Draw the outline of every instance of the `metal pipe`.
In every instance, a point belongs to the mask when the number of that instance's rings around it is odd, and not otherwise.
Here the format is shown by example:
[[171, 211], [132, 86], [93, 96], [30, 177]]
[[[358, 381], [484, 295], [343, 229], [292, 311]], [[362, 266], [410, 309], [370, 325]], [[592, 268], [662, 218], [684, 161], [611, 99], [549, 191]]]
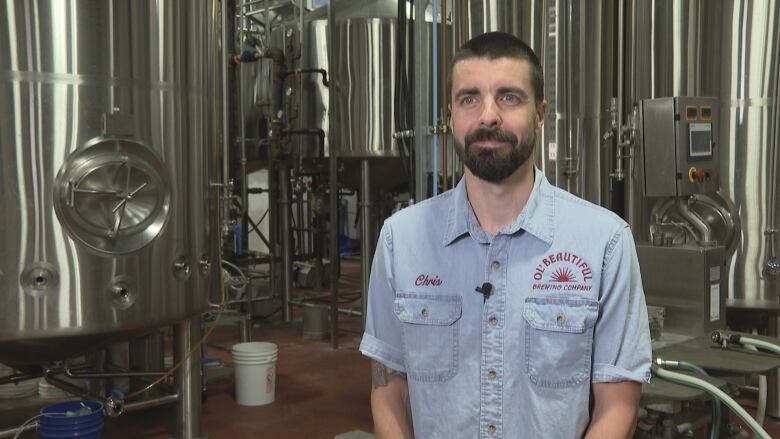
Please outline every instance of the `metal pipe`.
[[431, 100], [432, 108], [433, 141], [432, 158], [432, 175], [431, 180], [433, 197], [439, 194], [439, 131], [438, 127], [439, 123], [439, 72], [438, 74], [439, 65], [438, 54], [439, 56], [438, 33], [436, 27], [438, 16], [438, 10], [439, 0], [432, 0], [432, 17], [433, 21], [432, 28], [432, 51], [431, 55], [432, 71], [432, 88], [431, 92], [432, 96]]
[[[440, 124], [442, 128], [447, 126], [447, 117], [443, 117], [448, 113], [449, 91], [448, 86], [448, 66], [446, 62], [447, 54], [447, 26], [446, 22], [447, 12], [447, 0], [442, 0], [442, 16], [440, 28], [441, 38], [440, 62], [442, 75], [441, 84], [441, 99], [442, 123]], [[449, 187], [448, 149], [448, 135], [445, 130], [442, 134], [442, 167], [442, 191], [448, 191]]]
[[334, 84], [333, 91], [328, 94], [330, 116], [328, 121], [329, 131], [329, 167], [330, 209], [329, 235], [331, 264], [330, 270], [331, 308], [331, 345], [332, 349], [338, 349], [338, 278], [339, 269], [338, 226], [339, 219], [338, 208], [338, 182], [337, 177], [338, 159], [336, 151], [337, 140], [336, 125], [334, 118], [339, 114], [335, 107], [336, 101], [334, 92], [338, 89], [338, 81], [334, 74], [338, 59], [336, 52], [338, 46], [336, 42], [334, 1], [329, 1], [327, 15], [328, 35], [328, 67], [331, 71], [331, 80]]
[[165, 375], [166, 371], [155, 371], [133, 372], [90, 372], [84, 373], [72, 372], [69, 368], [65, 367], [66, 376], [70, 378], [82, 379], [103, 378], [133, 377], [160, 376]]
[[280, 161], [278, 174], [279, 196], [279, 210], [280, 226], [282, 262], [283, 295], [282, 293], [283, 318], [285, 323], [290, 323], [292, 320], [292, 308], [289, 302], [292, 298], [292, 251], [291, 228], [291, 214], [290, 171], [289, 164]]
[[[414, 86], [413, 90], [414, 112], [414, 154], [415, 159], [414, 168], [414, 178], [415, 186], [413, 194], [416, 202], [420, 202], [428, 197], [427, 184], [428, 180], [426, 175], [428, 166], [429, 140], [428, 128], [430, 124], [429, 119], [429, 100], [428, 86], [429, 80], [427, 69], [424, 62], [415, 62], [413, 66], [414, 70]], [[414, 35], [414, 47], [413, 54], [416, 59], [424, 60], [429, 58], [428, 33], [428, 28], [425, 17], [426, 2], [422, 0], [417, 0], [413, 8], [414, 18], [414, 25], [413, 29]]]
[[304, 219], [304, 209], [303, 188], [300, 187], [295, 198], [295, 205], [296, 219], [295, 224], [299, 226], [291, 229], [296, 232], [297, 238], [296, 237], [297, 250], [293, 254], [302, 253], [307, 253], [311, 250], [305, 247], [305, 242], [304, 233], [308, 231], [309, 229], [305, 227], [301, 227], [305, 224]]
[[66, 392], [74, 395], [84, 399], [88, 399], [94, 396], [86, 389], [69, 382], [61, 380], [53, 376], [52, 375], [53, 371], [46, 371], [44, 374], [44, 378], [49, 384], [53, 385]]
[[618, 181], [622, 181], [624, 177], [622, 146], [623, 140], [623, 128], [624, 94], [625, 81], [624, 70], [624, 52], [625, 16], [625, 0], [618, 0], [618, 32], [617, 39], [618, 43], [617, 58], [617, 113], [616, 118], [617, 122], [615, 164], [614, 178]]
[[228, 27], [229, 23], [227, 1], [221, 0], [222, 42], [222, 59], [220, 60], [222, 68], [222, 116], [223, 152], [222, 163], [223, 167], [222, 178], [222, 182], [223, 212], [226, 220], [230, 210], [229, 190], [230, 172], [230, 154], [229, 150], [230, 144], [230, 134], [229, 111], [230, 113], [229, 98], [228, 69], [230, 56], [228, 51], [229, 43]]
[[19, 382], [24, 381], [38, 377], [36, 376], [30, 375], [22, 373], [16, 373], [11, 375], [0, 378], [0, 384], [7, 384]]
[[[294, 299], [290, 302], [296, 306], [315, 308], [326, 309], [332, 312], [333, 308], [329, 305], [323, 304], [318, 304], [306, 302], [302, 300]], [[340, 313], [352, 316], [364, 316], [364, 314], [360, 311], [349, 308], [337, 308], [337, 313]]]
[[[176, 370], [175, 375], [176, 386], [179, 397], [176, 401], [175, 430], [175, 438], [180, 439], [192, 439], [201, 438], [200, 429], [201, 393], [200, 381], [201, 367], [201, 352], [195, 352], [182, 363], [180, 368]], [[185, 358], [192, 348], [193, 344], [200, 339], [200, 317], [194, 317], [188, 320], [184, 320], [174, 325], [174, 364], [177, 364]]]
[[563, 172], [566, 182], [566, 190], [572, 194], [579, 195], [576, 185], [573, 185], [572, 180], [573, 176], [576, 175], [576, 169], [573, 165], [577, 159], [575, 156], [575, 143], [578, 139], [573, 135], [574, 128], [579, 123], [575, 118], [577, 111], [573, 108], [572, 101], [573, 101], [572, 94], [574, 79], [573, 57], [575, 53], [573, 36], [574, 26], [574, 17], [572, 0], [565, 0], [564, 19], [559, 22], [564, 24], [563, 29], [564, 31], [562, 60], [565, 89], [563, 90], [564, 110], [566, 113], [566, 129], [564, 133], [565, 138], [566, 154], [563, 163]]
[[137, 402], [130, 403], [126, 403], [123, 407], [123, 413], [125, 413], [147, 409], [177, 402], [179, 399], [179, 394], [172, 394], [153, 398]]
[[700, 245], [706, 246], [715, 244], [711, 239], [711, 230], [708, 224], [697, 214], [689, 209], [687, 198], [679, 197], [676, 201], [680, 213], [697, 231]]
[[269, 1], [265, 0], [252, 0], [254, 1], [243, 2], [245, 3], [240, 3], [236, 6], [239, 8], [243, 8], [246, 7], [251, 6], [265, 2], [267, 3]]
[[[240, 168], [241, 186], [242, 222], [241, 226], [242, 242], [243, 246], [248, 246], [248, 227], [246, 227], [246, 219], [249, 210], [248, 199], [247, 157], [246, 142], [246, 120], [244, 100], [245, 95], [244, 93], [246, 74], [246, 69], [238, 69], [239, 77], [237, 87], [238, 91], [240, 139]], [[245, 38], [245, 33], [248, 23], [244, 8], [240, 8], [240, 18], [241, 28], [239, 32], [239, 44], [243, 46]], [[241, 255], [244, 253], [243, 248], [237, 248], [237, 254]], [[239, 53], [243, 50], [242, 46], [239, 46]], [[267, 37], [271, 36], [267, 33]]]
[[373, 225], [372, 210], [371, 166], [369, 159], [364, 159], [361, 163], [361, 198], [360, 202], [361, 216], [361, 280], [363, 328], [365, 328], [367, 312], [369, 280], [373, 253]]
[[268, 148], [268, 165], [267, 176], [269, 188], [268, 195], [268, 206], [269, 211], [268, 220], [269, 227], [268, 232], [269, 248], [268, 246], [269, 260], [269, 284], [270, 296], [279, 297], [279, 273], [278, 246], [279, 238], [278, 213], [279, 207], [277, 203], [278, 199], [278, 184], [276, 176], [276, 165], [272, 159], [271, 154], [271, 148]]

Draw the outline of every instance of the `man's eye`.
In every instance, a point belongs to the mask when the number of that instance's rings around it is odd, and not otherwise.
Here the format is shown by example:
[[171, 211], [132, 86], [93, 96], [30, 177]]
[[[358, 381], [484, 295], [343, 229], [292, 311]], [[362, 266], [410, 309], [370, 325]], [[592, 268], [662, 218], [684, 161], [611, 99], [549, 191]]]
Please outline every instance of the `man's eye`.
[[477, 100], [472, 96], [466, 96], [462, 98], [461, 103], [465, 105], [473, 104]]
[[508, 103], [515, 104], [520, 102], [520, 98], [518, 96], [510, 94], [503, 96], [503, 100]]

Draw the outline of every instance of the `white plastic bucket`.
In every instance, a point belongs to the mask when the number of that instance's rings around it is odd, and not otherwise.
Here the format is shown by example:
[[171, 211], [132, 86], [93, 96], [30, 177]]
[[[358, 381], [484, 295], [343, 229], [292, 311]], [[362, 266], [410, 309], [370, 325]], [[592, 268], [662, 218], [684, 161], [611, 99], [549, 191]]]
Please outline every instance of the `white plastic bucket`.
[[275, 397], [276, 367], [276, 361], [278, 357], [278, 348], [276, 344], [267, 342], [250, 342], [234, 345], [232, 349], [235, 377], [235, 390], [236, 400], [239, 405], [250, 406], [257, 406], [272, 403]]

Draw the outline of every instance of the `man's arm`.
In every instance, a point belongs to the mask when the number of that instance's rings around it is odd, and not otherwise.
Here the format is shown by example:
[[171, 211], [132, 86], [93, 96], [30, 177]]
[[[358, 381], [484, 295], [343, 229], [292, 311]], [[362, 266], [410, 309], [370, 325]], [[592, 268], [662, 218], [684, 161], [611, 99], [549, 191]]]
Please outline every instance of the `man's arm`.
[[595, 406], [585, 438], [587, 439], [602, 438], [627, 439], [632, 437], [636, 424], [636, 420], [641, 390], [641, 383], [629, 381], [611, 383], [593, 383], [593, 391]]
[[406, 374], [390, 368], [372, 359], [372, 384], [371, 403], [375, 434], [377, 439], [396, 438], [410, 439], [414, 438], [411, 410]]

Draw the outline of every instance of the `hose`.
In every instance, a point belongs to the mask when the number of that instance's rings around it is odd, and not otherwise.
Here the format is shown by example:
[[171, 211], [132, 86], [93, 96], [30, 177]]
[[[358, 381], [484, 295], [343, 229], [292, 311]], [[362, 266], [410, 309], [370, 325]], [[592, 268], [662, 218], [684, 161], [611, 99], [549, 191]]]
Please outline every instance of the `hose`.
[[697, 388], [705, 391], [726, 405], [733, 411], [746, 423], [756, 436], [762, 439], [771, 439], [768, 433], [735, 401], [724, 392], [715, 386], [701, 379], [679, 373], [666, 370], [654, 364], [651, 367], [652, 372], [657, 376], [666, 380], [691, 387]]
[[755, 339], [748, 337], [740, 336], [738, 340], [741, 344], [758, 348], [777, 354], [780, 354], [780, 346], [772, 343], [761, 340]]
[[[691, 371], [706, 376], [710, 375], [702, 368], [695, 364], [683, 361], [664, 360], [660, 358], [656, 358], [656, 364], [660, 367]], [[720, 402], [714, 399], [711, 402], [711, 412], [710, 439], [717, 439], [719, 435], [719, 428], [722, 416]], [[758, 423], [763, 424], [763, 421]]]
[[[767, 377], [764, 375], [759, 375], [758, 396], [758, 401], [756, 411], [756, 415], [755, 419], [762, 427], [765, 420], [767, 397]], [[749, 349], [757, 352], [758, 350], [755, 346], [751, 345], [745, 345], [745, 347]]]

